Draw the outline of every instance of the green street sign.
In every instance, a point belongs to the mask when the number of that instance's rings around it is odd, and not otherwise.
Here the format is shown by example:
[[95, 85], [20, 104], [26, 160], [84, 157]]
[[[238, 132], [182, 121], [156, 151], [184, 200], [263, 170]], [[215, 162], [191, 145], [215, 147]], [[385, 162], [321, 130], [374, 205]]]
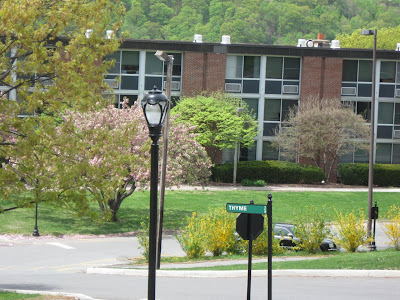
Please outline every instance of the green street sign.
[[267, 205], [244, 204], [229, 203], [227, 203], [226, 208], [227, 208], [227, 212], [238, 213], [258, 214], [266, 214], [267, 212]]

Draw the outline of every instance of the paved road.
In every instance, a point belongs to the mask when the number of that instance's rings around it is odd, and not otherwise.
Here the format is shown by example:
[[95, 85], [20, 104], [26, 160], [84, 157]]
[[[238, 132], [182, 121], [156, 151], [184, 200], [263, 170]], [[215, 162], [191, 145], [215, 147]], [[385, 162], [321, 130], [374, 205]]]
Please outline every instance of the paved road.
[[[127, 257], [141, 256], [138, 241], [133, 237], [85, 238], [72, 238], [58, 239], [45, 237], [24, 239], [9, 239], [3, 236], [0, 240], [0, 288], [73, 293], [83, 294], [96, 299], [146, 299], [147, 287], [146, 271], [144, 276], [130, 276], [91, 274], [85, 273], [88, 267], [98, 267], [126, 262]], [[295, 276], [280, 275], [276, 273], [273, 280], [273, 293], [274, 299], [297, 299], [301, 300], [328, 299], [362, 299], [376, 297], [383, 299], [400, 299], [400, 293], [399, 278], [328, 278], [312, 277], [306, 278]], [[245, 299], [247, 279], [245, 273], [239, 277], [229, 278], [214, 277], [204, 278], [197, 278], [162, 276], [157, 276], [157, 298], [161, 300], [172, 299], [176, 300], [233, 299]], [[266, 299], [267, 288], [265, 276], [254, 275], [252, 282], [252, 299]], [[174, 237], [165, 237], [163, 250], [165, 255], [184, 255]]]

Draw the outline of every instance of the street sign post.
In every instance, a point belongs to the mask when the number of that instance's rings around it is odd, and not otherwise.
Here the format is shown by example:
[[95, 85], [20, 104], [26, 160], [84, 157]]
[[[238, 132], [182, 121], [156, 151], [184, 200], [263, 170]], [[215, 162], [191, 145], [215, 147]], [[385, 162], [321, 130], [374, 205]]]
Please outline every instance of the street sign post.
[[243, 239], [249, 241], [248, 260], [248, 275], [247, 296], [247, 300], [250, 300], [251, 292], [252, 245], [254, 240], [262, 233], [264, 225], [264, 219], [262, 214], [267, 214], [268, 220], [268, 300], [272, 300], [272, 227], [272, 195], [268, 194], [268, 205], [255, 205], [253, 200], [251, 200], [250, 204], [245, 204], [227, 203], [226, 206], [227, 212], [236, 213], [240, 213], [236, 221], [236, 230]]

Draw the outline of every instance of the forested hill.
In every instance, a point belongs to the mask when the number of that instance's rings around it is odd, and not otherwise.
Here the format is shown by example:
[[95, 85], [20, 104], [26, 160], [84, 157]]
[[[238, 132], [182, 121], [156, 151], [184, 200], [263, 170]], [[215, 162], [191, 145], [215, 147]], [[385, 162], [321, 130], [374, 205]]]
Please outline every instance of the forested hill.
[[128, 32], [130, 38], [145, 39], [193, 40], [194, 34], [202, 34], [204, 42], [220, 42], [222, 35], [230, 35], [232, 43], [253, 43], [295, 45], [298, 38], [316, 38], [318, 33], [324, 33], [326, 39], [335, 39], [336, 35], [340, 33], [350, 34], [360, 28], [379, 28], [397, 27], [400, 23], [400, 0], [341, 0], [337, 1], [329, 0], [124, 0], [127, 12], [124, 18], [123, 30]]

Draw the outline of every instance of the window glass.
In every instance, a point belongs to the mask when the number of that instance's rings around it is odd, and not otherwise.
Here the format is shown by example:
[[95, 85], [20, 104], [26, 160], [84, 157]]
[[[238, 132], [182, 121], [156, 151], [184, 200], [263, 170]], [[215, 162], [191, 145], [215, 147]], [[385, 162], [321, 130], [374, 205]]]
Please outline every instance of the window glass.
[[244, 59], [243, 78], [259, 78], [260, 76], [260, 57], [258, 56], [245, 56]]
[[351, 81], [356, 82], [357, 80], [357, 75], [358, 61], [356, 60], [344, 60], [343, 63], [343, 68], [342, 81]]
[[357, 102], [356, 105], [356, 113], [363, 116], [363, 118], [367, 120], [369, 123], [371, 120], [371, 102]]
[[376, 163], [390, 164], [391, 162], [391, 152], [392, 144], [377, 144], [376, 153]]
[[249, 98], [245, 98], [241, 100], [243, 101], [247, 104], [249, 112], [250, 112], [252, 117], [257, 120], [258, 116], [258, 99]]
[[392, 163], [395, 164], [400, 164], [400, 144], [393, 144], [393, 158]]
[[392, 103], [379, 102], [378, 113], [378, 123], [381, 124], [393, 124], [393, 114], [394, 104]]
[[[181, 76], [181, 72], [182, 54], [180, 53], [168, 53], [168, 55], [173, 55], [174, 59], [173, 62], [172, 75], [175, 76]], [[165, 76], [167, 74], [167, 70], [168, 64], [167, 62], [164, 62], [164, 72]]]
[[289, 114], [290, 109], [296, 109], [297, 105], [298, 105], [298, 101], [296, 100], [282, 100], [282, 114], [281, 121], [285, 121], [287, 118]]
[[242, 161], [252, 161], [256, 160], [256, 147], [255, 143], [252, 147], [248, 148], [240, 148], [240, 155], [239, 160]]
[[297, 80], [299, 79], [300, 69], [300, 59], [298, 58], [285, 58], [284, 61], [284, 79], [292, 79]]
[[395, 83], [395, 78], [396, 66], [395, 62], [394, 62], [385, 61], [381, 62], [380, 81], [381, 82]]
[[273, 136], [275, 135], [275, 131], [279, 129], [279, 123], [275, 122], [271, 123], [264, 123], [263, 128], [263, 136]]
[[365, 150], [356, 150], [354, 154], [354, 163], [368, 163], [369, 161], [369, 152]]
[[264, 141], [263, 144], [262, 156], [262, 160], [278, 160], [279, 158], [279, 151], [277, 148], [273, 147], [271, 142], [268, 141]]
[[397, 83], [399, 83], [400, 85], [400, 62], [398, 62], [397, 65]]
[[122, 60], [121, 73], [130, 74], [138, 74], [139, 72], [139, 52], [133, 51], [123, 51], [122, 54]]
[[393, 130], [393, 126], [378, 126], [377, 129], [377, 138], [392, 139], [393, 135], [392, 137]]
[[267, 99], [265, 100], [264, 111], [264, 121], [280, 121], [280, 120], [281, 100], [277, 99]]
[[396, 103], [395, 106], [394, 124], [399, 125], [400, 123], [400, 103]]
[[109, 68], [108, 73], [120, 73], [120, 51], [117, 51], [116, 53], [110, 54], [106, 56], [106, 60], [110, 61], [113, 60], [115, 61], [114, 65]]
[[339, 163], [353, 163], [353, 153], [349, 153], [342, 155], [339, 159]]
[[145, 73], [151, 75], [162, 75], [163, 71], [162, 66], [163, 68], [163, 63], [155, 56], [153, 52], [147, 52], [146, 55], [146, 62]]
[[359, 70], [358, 81], [365, 82], [372, 82], [372, 66], [373, 66], [371, 61], [366, 61], [360, 60], [359, 63]]
[[242, 78], [242, 70], [243, 56], [227, 56], [226, 61], [226, 78]]
[[282, 79], [282, 70], [283, 58], [281, 57], [267, 57], [266, 72], [266, 78], [281, 79]]

